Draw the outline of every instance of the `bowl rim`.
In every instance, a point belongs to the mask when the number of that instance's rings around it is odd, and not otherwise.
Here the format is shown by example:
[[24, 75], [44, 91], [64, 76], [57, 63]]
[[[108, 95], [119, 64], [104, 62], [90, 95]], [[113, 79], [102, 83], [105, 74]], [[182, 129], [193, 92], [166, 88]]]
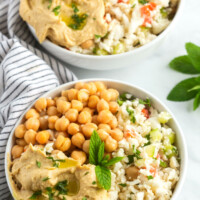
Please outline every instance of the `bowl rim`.
[[15, 128], [17, 127], [23, 118], [26, 112], [33, 106], [35, 102], [38, 98], [43, 97], [53, 96], [53, 92], [54, 93], [63, 89], [71, 85], [72, 86], [78, 82], [89, 82], [98, 81], [107, 82], [110, 84], [119, 84], [126, 88], [126, 86], [131, 88], [144, 95], [145, 95], [151, 99], [156, 102], [154, 106], [155, 109], [160, 106], [164, 108], [171, 115], [175, 125], [177, 128], [176, 134], [177, 134], [177, 132], [180, 137], [180, 145], [182, 148], [181, 155], [182, 153], [181, 160], [181, 169], [179, 179], [173, 192], [172, 196], [169, 200], [175, 200], [180, 192], [185, 180], [187, 172], [188, 162], [188, 155], [187, 146], [186, 142], [185, 137], [181, 128], [173, 113], [171, 111], [159, 98], [141, 87], [134, 84], [123, 81], [119, 81], [115, 79], [95, 78], [91, 78], [87, 79], [82, 79], [70, 82], [60, 85], [38, 97], [35, 101], [31, 102], [29, 107], [25, 110], [19, 119], [18, 119], [9, 136], [6, 147], [4, 164], [5, 168], [6, 181], [8, 185], [10, 191], [13, 197], [13, 190], [11, 184], [11, 182], [8, 169], [8, 155], [10, 159], [11, 149], [11, 143], [13, 139], [14, 133]]
[[[50, 47], [55, 49], [55, 51], [59, 51], [63, 53], [65, 53], [71, 56], [79, 57], [85, 59], [100, 60], [104, 59], [107, 60], [112, 59], [117, 57], [120, 58], [133, 54], [135, 54], [139, 53], [144, 50], [147, 49], [155, 44], [159, 41], [166, 36], [173, 27], [176, 22], [180, 16], [180, 14], [182, 11], [184, 6], [185, 0], [178, 0], [178, 7], [176, 13], [174, 17], [170, 23], [165, 30], [158, 35], [155, 39], [144, 45], [138, 48], [122, 53], [118, 54], [114, 54], [103, 56], [92, 55], [84, 54], [79, 53], [68, 50], [67, 49], [56, 44], [47, 39], [46, 39], [41, 43], [39, 42], [40, 45], [46, 46], [46, 45]], [[28, 23], [28, 25], [31, 30], [31, 32], [34, 32], [34, 35], [37, 40], [38, 40], [37, 36], [36, 36], [34, 28], [30, 25]]]

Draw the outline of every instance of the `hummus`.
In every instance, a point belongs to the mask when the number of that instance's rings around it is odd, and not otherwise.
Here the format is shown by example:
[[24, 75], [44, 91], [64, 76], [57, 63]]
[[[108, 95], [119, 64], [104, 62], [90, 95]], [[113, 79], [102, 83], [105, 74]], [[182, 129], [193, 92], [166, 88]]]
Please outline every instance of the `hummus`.
[[81, 200], [86, 198], [88, 200], [104, 200], [108, 199], [108, 194], [106, 190], [97, 187], [97, 182], [95, 172], [95, 166], [90, 164], [81, 166], [78, 162], [72, 159], [67, 157], [61, 152], [48, 156], [42, 151], [33, 147], [31, 144], [26, 151], [19, 159], [16, 159], [11, 166], [11, 176], [13, 180], [13, 184], [14, 194], [17, 200], [28, 200], [31, 196], [35, 194], [39, 194], [36, 199], [44, 200], [49, 199], [49, 195], [52, 195], [54, 200], [66, 199], [69, 200]]
[[107, 32], [108, 27], [104, 19], [105, 9], [103, 0], [54, 0], [50, 1], [46, 0], [39, 0], [35, 1], [31, 0], [21, 0], [20, 7], [20, 14], [22, 18], [32, 26], [34, 27], [37, 36], [40, 42], [42, 42], [47, 38], [48, 38], [57, 44], [69, 48], [81, 44], [89, 40], [94, 39], [95, 35], [99, 35], [104, 36]]

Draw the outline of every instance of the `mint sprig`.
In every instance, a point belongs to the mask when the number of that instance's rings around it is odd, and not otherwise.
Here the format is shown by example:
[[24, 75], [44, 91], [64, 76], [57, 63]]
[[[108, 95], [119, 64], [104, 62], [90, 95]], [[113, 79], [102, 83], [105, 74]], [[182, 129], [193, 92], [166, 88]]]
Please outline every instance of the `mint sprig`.
[[[196, 76], [196, 77], [189, 78], [180, 82], [172, 89], [167, 97], [168, 100], [173, 101], [187, 101], [193, 99], [194, 99], [193, 106], [193, 110], [196, 110], [200, 105], [200, 76]], [[171, 68], [181, 73], [194, 75], [195, 74], [200, 74], [200, 47], [192, 43], [186, 43], [185, 47], [187, 52], [187, 55], [182, 56], [174, 58], [169, 64]]]
[[108, 167], [115, 164], [123, 159], [123, 157], [116, 157], [109, 160], [109, 156], [104, 156], [104, 142], [102, 142], [97, 132], [98, 131], [93, 131], [93, 133], [90, 139], [89, 156], [89, 160], [90, 164], [96, 165], [95, 169], [95, 173], [97, 178], [98, 184], [99, 185], [103, 188], [107, 190], [109, 190], [111, 186], [111, 172]]

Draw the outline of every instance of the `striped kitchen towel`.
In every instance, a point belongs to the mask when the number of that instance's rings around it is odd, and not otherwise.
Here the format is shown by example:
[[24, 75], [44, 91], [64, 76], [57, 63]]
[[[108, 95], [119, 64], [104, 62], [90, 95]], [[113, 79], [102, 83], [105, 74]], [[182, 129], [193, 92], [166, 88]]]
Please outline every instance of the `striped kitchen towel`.
[[76, 78], [73, 73], [49, 56], [36, 48], [36, 42], [30, 33], [25, 23], [21, 19], [18, 12], [19, 6], [19, 0], [0, 0], [0, 200], [8, 199], [12, 199], [6, 181], [4, 170], [5, 149], [9, 135], [18, 119], [30, 104], [32, 102], [44, 93], [54, 88], [60, 84], [75, 80]]

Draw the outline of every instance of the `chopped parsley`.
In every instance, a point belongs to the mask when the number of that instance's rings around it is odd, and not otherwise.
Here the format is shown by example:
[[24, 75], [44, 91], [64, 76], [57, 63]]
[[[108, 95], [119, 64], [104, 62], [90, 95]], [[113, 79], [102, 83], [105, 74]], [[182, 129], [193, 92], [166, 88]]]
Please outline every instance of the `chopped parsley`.
[[95, 185], [96, 183], [96, 181], [93, 181], [92, 184]]
[[82, 200], [87, 200], [87, 198], [85, 197], [83, 197]]
[[75, 14], [71, 16], [71, 18], [73, 22], [67, 26], [71, 28], [74, 30], [82, 29], [81, 28], [81, 27], [84, 23], [88, 16], [87, 14]]
[[160, 160], [160, 167], [166, 168], [168, 166], [167, 162]]
[[52, 188], [51, 187], [47, 187], [46, 190], [47, 194], [49, 198], [49, 200], [54, 200], [54, 199], [53, 196], [54, 198], [54, 193], [52, 192]]
[[79, 10], [75, 3], [72, 3], [72, 8], [74, 12], [75, 13], [79, 12]]
[[101, 38], [101, 36], [99, 35], [95, 35], [96, 40], [97, 39]]
[[126, 93], [121, 94], [118, 100], [117, 99], [117, 103], [121, 106], [126, 100], [133, 100], [136, 98], [134, 96], [130, 94], [125, 92]]
[[47, 8], [50, 9], [50, 8], [52, 4], [52, 0], [48, 0], [49, 4]]
[[59, 167], [59, 163], [57, 162], [64, 162], [67, 160], [61, 159], [54, 159], [54, 158], [50, 156], [46, 158], [52, 160], [53, 164], [53, 168], [54, 167], [58, 168]]
[[121, 184], [117, 184], [123, 187], [126, 187], [128, 185], [125, 183], [119, 183]]
[[61, 5], [57, 6], [51, 11], [54, 12], [54, 13], [57, 17], [59, 15], [61, 6], [59, 6]]
[[59, 194], [57, 195], [61, 194], [66, 195], [68, 191], [67, 190], [67, 180], [63, 180], [65, 181], [61, 181], [56, 184], [54, 188], [59, 191]]
[[90, 173], [88, 172], [87, 172], [83, 175], [85, 176]]
[[160, 12], [163, 18], [167, 18], [168, 14], [168, 13], [165, 7], [164, 7], [160, 9]]
[[34, 192], [30, 198], [28, 199], [37, 199], [37, 197], [38, 197], [43, 193], [41, 192], [43, 191], [39, 190], [35, 192]]
[[146, 146], [147, 146], [151, 144], [150, 139], [150, 134], [148, 134], [144, 137], [149, 141], [143, 145]]
[[148, 98], [145, 100], [139, 99], [139, 103], [145, 105], [149, 107], [151, 107], [150, 99]]
[[146, 0], [139, 0], [139, 3], [144, 5], [148, 3], [148, 1]]
[[133, 123], [137, 122], [136, 121], [135, 114], [134, 116], [134, 111], [127, 107], [127, 109], [126, 109], [130, 117], [130, 121]]
[[137, 4], [133, 4], [131, 8], [134, 8], [136, 5]]
[[42, 181], [46, 181], [50, 179], [49, 177], [46, 177], [42, 179]]
[[129, 155], [127, 156], [129, 161], [128, 164], [130, 164], [134, 162], [134, 157], [138, 159], [142, 159], [141, 155], [140, 157], [141, 152], [139, 150], [135, 149], [135, 145], [133, 145], [133, 155]]
[[153, 178], [153, 176], [149, 175], [151, 176], [147, 176], [148, 180], [154, 179]]
[[36, 160], [36, 164], [39, 169], [41, 166], [41, 162], [40, 162]]

